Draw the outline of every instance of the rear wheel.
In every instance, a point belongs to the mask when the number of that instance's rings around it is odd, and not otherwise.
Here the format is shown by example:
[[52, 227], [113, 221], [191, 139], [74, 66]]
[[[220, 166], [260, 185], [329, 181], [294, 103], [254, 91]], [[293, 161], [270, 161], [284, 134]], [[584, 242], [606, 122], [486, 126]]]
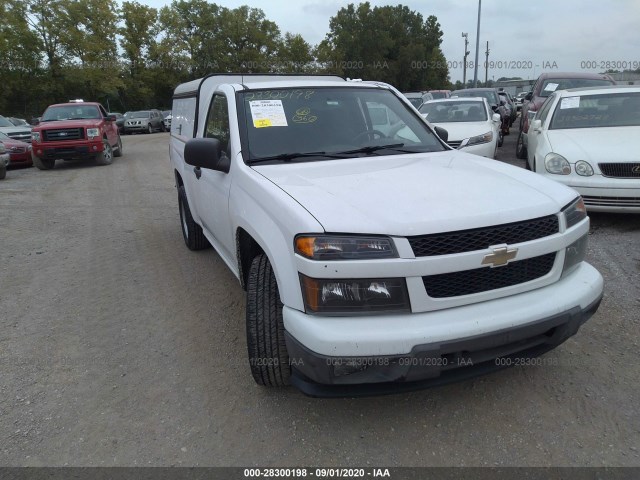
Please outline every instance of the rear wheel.
[[54, 168], [55, 164], [55, 159], [42, 159], [34, 154], [32, 152], [32, 159], [33, 163], [38, 169], [43, 170], [49, 170]]
[[186, 246], [191, 250], [201, 250], [209, 247], [210, 245], [203, 232], [202, 227], [195, 222], [191, 214], [184, 186], [178, 186], [178, 199], [182, 233]]
[[523, 138], [524, 134], [523, 131], [520, 131], [518, 137], [516, 147], [516, 157], [519, 159], [527, 159], [527, 148], [524, 144], [524, 142]]
[[111, 164], [113, 160], [113, 150], [107, 139], [103, 139], [103, 151], [96, 155], [96, 164], [102, 166]]
[[246, 320], [248, 356], [252, 375], [257, 384], [267, 386], [285, 386], [290, 384], [291, 368], [285, 341], [285, 332], [282, 313], [283, 307], [274, 273], [266, 254], [260, 254], [253, 259], [250, 269], [247, 285]]

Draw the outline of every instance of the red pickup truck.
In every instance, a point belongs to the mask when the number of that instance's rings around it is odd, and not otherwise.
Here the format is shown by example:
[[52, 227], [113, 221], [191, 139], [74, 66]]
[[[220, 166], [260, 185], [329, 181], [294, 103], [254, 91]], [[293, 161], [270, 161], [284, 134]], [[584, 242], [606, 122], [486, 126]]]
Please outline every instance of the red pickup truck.
[[51, 105], [45, 111], [37, 126], [32, 129], [32, 157], [34, 165], [41, 170], [48, 170], [54, 168], [56, 160], [61, 159], [67, 160], [76, 159], [95, 159], [97, 165], [107, 165], [113, 162], [113, 157], [118, 157], [122, 155], [122, 144], [119, 134], [115, 116], [109, 115], [101, 104], [93, 102], [76, 101], [67, 103]]

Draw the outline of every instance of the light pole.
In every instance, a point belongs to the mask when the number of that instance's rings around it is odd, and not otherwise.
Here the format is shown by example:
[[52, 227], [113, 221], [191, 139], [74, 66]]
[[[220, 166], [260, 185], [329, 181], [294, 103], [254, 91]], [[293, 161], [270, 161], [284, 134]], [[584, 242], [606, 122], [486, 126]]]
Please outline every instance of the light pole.
[[477, 86], [478, 74], [479, 50], [480, 27], [481, 11], [481, 0], [479, 0], [478, 13], [477, 32], [476, 43], [476, 47], [474, 71], [474, 88], [478, 87]]
[[463, 88], [466, 88], [466, 76], [467, 58], [470, 53], [470, 51], [468, 51], [468, 33], [467, 33], [462, 32], [462, 38], [463, 36], [465, 42], [463, 66]]
[[490, 50], [489, 49], [489, 42], [487, 41], [486, 57], [485, 70], [485, 87], [487, 87], [488, 79], [488, 62]]

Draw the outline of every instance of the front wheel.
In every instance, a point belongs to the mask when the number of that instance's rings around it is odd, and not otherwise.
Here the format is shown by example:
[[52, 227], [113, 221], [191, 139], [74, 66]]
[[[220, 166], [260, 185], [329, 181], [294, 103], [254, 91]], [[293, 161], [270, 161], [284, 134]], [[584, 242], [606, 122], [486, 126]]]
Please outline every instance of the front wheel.
[[500, 147], [503, 145], [504, 139], [504, 135], [502, 131], [502, 129], [500, 129], [498, 135], [498, 137], [497, 146]]
[[147, 131], [148, 134], [152, 134], [153, 132], [153, 130], [151, 124], [148, 124]]
[[120, 135], [118, 135], [117, 148], [113, 153], [114, 157], [121, 157], [123, 153], [122, 141], [121, 140]]
[[0, 180], [4, 179], [6, 178], [7, 168], [4, 162], [0, 162]]
[[113, 150], [108, 140], [103, 138], [103, 151], [96, 155], [96, 164], [102, 166], [111, 164], [113, 160]]
[[32, 152], [32, 159], [33, 163], [38, 169], [43, 170], [49, 170], [54, 168], [55, 164], [55, 159], [43, 159], [37, 156]]
[[282, 313], [283, 307], [280, 297], [277, 282], [271, 264], [265, 254], [260, 254], [253, 259], [249, 272], [247, 286], [246, 309], [246, 325], [248, 357], [252, 375], [257, 384], [265, 386], [285, 386], [290, 384], [291, 367], [285, 341], [285, 332]]

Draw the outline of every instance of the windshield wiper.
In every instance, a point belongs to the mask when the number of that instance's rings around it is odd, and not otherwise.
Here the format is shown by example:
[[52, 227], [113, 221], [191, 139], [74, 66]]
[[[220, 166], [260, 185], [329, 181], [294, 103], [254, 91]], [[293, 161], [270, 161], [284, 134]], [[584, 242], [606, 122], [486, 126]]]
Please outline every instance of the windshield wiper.
[[386, 149], [399, 151], [405, 153], [419, 153], [414, 151], [404, 149], [400, 148], [406, 144], [402, 143], [395, 143], [397, 144], [392, 144], [372, 146], [367, 146], [357, 149], [339, 152], [335, 153], [344, 154], [355, 154], [362, 153], [369, 154], [374, 153], [380, 150], [384, 150]]
[[290, 161], [295, 158], [314, 157], [339, 158], [343, 158], [342, 156], [335, 154], [330, 154], [323, 151], [317, 152], [306, 152], [302, 153], [300, 152], [286, 153], [275, 155], [251, 159], [250, 164], [265, 162], [268, 161], [282, 161], [286, 162]]

